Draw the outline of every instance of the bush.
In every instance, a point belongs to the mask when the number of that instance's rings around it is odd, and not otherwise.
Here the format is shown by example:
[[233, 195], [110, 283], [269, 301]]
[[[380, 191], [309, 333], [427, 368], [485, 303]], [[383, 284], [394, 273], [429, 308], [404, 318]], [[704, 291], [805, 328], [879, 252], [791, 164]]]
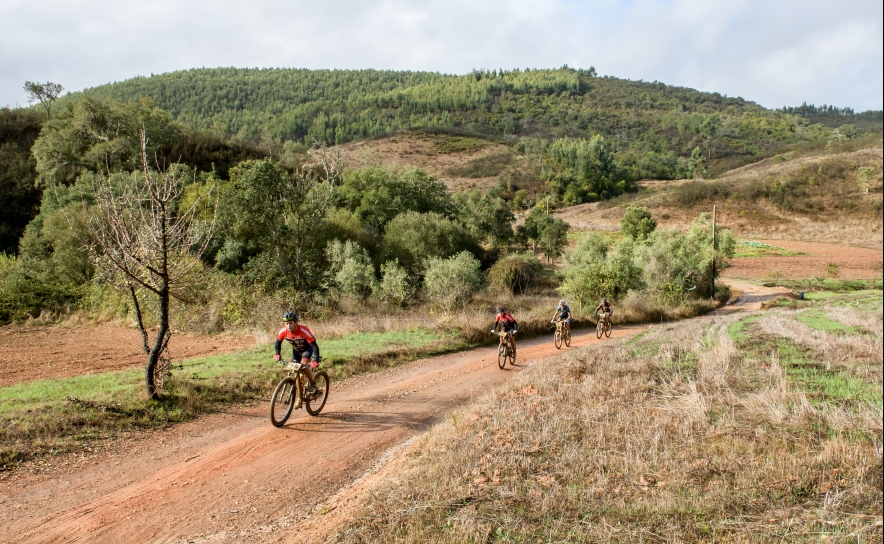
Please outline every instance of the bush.
[[373, 266], [369, 258], [367, 251], [351, 241], [342, 242], [338, 240], [334, 240], [327, 245], [326, 254], [330, 264], [331, 271], [328, 285], [333, 297], [350, 297], [359, 300], [364, 300], [375, 288], [376, 280]]
[[594, 304], [604, 296], [615, 301], [625, 295], [628, 291], [642, 287], [642, 268], [634, 261], [635, 245], [630, 238], [622, 238], [612, 246], [599, 234], [589, 233], [574, 250], [565, 256], [566, 263], [565, 278], [562, 284], [561, 292], [583, 305]]
[[534, 253], [525, 253], [508, 255], [498, 260], [487, 272], [489, 283], [493, 289], [503, 292], [524, 294], [532, 286], [543, 271], [543, 265]]
[[620, 223], [622, 233], [634, 240], [644, 240], [656, 229], [657, 223], [652, 217], [649, 208], [629, 205]]
[[410, 280], [406, 271], [395, 260], [384, 263], [381, 267], [382, 278], [380, 282], [376, 284], [374, 294], [377, 299], [387, 304], [400, 307], [405, 306], [414, 294], [415, 290]]
[[385, 252], [387, 260], [397, 259], [410, 273], [417, 273], [423, 260], [430, 258], [446, 258], [463, 251], [469, 251], [478, 255], [479, 249], [474, 238], [462, 225], [433, 212], [421, 213], [410, 211], [397, 216], [388, 224], [384, 238]]
[[483, 277], [480, 271], [480, 263], [470, 252], [464, 251], [448, 259], [438, 258], [432, 258], [425, 261], [425, 270], [424, 289], [427, 296], [446, 311], [450, 311], [471, 301], [473, 296], [483, 285]]

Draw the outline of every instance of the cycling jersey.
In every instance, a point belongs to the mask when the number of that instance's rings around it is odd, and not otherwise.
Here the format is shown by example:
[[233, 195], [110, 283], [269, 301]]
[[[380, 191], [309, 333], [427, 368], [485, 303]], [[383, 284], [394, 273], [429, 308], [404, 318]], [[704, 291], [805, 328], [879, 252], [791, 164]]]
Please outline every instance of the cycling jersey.
[[509, 314], [505, 312], [497, 314], [495, 321], [494, 326], [492, 330], [496, 331], [499, 322], [501, 325], [501, 330], [507, 332], [517, 329], [517, 324], [515, 319]]
[[597, 306], [596, 310], [597, 312], [600, 308], [601, 309], [606, 313], [611, 313], [613, 312], [612, 305], [608, 302], [604, 302], [606, 303], [601, 303]]
[[294, 357], [299, 360], [303, 358], [312, 358], [319, 361], [319, 349], [315, 338], [307, 327], [299, 324], [294, 331], [289, 331], [286, 326], [279, 332], [275, 346], [275, 354], [280, 355], [282, 342], [286, 341], [292, 345]]
[[560, 307], [557, 307], [556, 312], [556, 317], [561, 320], [565, 321], [570, 320], [571, 316], [571, 311], [568, 305], [564, 305]]

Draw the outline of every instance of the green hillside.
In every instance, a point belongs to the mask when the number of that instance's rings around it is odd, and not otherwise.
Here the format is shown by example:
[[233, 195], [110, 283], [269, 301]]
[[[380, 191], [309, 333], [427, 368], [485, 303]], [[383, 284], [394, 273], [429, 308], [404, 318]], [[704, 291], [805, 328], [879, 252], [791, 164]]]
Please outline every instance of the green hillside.
[[[699, 147], [711, 174], [748, 161], [770, 149], [804, 141], [825, 140], [834, 137], [832, 128], [812, 124], [801, 116], [767, 109], [744, 99], [652, 82], [632, 81], [608, 77], [597, 77], [594, 69], [580, 70], [565, 67], [553, 70], [475, 71], [465, 76], [406, 71], [202, 68], [137, 78], [84, 90], [83, 95], [129, 102], [146, 95], [175, 118], [195, 128], [246, 141], [290, 141], [339, 144], [415, 127], [447, 127], [510, 139], [527, 138], [587, 138], [602, 134], [626, 177], [678, 178], [686, 174], [685, 160]], [[80, 92], [65, 98], [74, 101]]]

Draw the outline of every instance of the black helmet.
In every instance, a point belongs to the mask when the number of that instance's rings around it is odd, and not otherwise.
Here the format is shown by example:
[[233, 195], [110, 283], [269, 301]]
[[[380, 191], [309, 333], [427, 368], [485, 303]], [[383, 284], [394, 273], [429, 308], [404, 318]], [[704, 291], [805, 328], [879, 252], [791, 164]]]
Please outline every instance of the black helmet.
[[505, 310], [503, 306], [497, 306], [496, 311], [499, 313], [501, 313], [505, 311]]
[[297, 322], [298, 320], [298, 314], [290, 311], [285, 314], [283, 318], [284, 323], [285, 322], [290, 322], [288, 321]]

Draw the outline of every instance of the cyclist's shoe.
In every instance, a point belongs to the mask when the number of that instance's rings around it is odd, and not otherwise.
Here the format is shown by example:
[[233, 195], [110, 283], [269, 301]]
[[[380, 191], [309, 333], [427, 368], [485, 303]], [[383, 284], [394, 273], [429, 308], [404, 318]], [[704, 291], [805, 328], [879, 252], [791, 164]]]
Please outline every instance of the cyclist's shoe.
[[314, 399], [319, 396], [319, 391], [315, 385], [316, 384], [310, 384], [305, 392], [305, 396], [309, 399]]

